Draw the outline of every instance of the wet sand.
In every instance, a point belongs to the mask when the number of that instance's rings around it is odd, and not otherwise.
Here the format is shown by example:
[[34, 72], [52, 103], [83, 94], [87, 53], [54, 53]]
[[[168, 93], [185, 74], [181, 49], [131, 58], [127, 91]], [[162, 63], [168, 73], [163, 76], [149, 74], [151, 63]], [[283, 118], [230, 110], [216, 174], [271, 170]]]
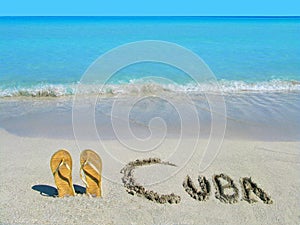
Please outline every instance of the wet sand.
[[[165, 124], [159, 123], [153, 124], [152, 138], [157, 138], [165, 135], [165, 126], [167, 127], [166, 138], [179, 138], [182, 128], [186, 128], [183, 134], [185, 138], [194, 138], [200, 127], [199, 138], [208, 138], [211, 132], [212, 120], [211, 108], [203, 95], [191, 95], [194, 104], [194, 108], [185, 102], [186, 99], [179, 94], [173, 93], [164, 93], [165, 97], [169, 102], [151, 95], [145, 95], [142, 101], [137, 101], [133, 106], [128, 103], [132, 101], [132, 96], [125, 96], [118, 98], [106, 96], [99, 97], [94, 103], [95, 96], [81, 96], [76, 98], [77, 107], [74, 107], [74, 96], [51, 98], [36, 97], [38, 98], [24, 97], [2, 98], [0, 102], [0, 127], [15, 135], [26, 137], [42, 137], [60, 139], [74, 139], [74, 124], [80, 128], [77, 135], [80, 139], [89, 140], [96, 140], [100, 138], [91, 133], [88, 126], [89, 118], [95, 117], [95, 124], [101, 139], [111, 140], [116, 139], [116, 125], [118, 133], [126, 139], [132, 138], [127, 128], [127, 123], [122, 123], [123, 116], [130, 116], [128, 122], [133, 134], [139, 138], [144, 139], [150, 135], [148, 127], [153, 118], [158, 117], [162, 119]], [[228, 93], [223, 95], [226, 105], [226, 111], [224, 117], [226, 124], [225, 138], [233, 140], [274, 141], [300, 141], [300, 118], [297, 114], [300, 110], [300, 92], [286, 92], [278, 93]], [[114, 118], [114, 127], [111, 125]], [[220, 126], [217, 122], [214, 126]], [[113, 107], [117, 108], [112, 112]], [[177, 106], [176, 111], [173, 106]], [[130, 115], [125, 114], [130, 111]]]
[[[0, 174], [0, 224], [7, 224], [299, 224], [300, 220], [299, 207], [300, 197], [299, 193], [300, 185], [299, 173], [300, 169], [300, 153], [299, 142], [275, 142], [236, 140], [225, 140], [216, 159], [207, 170], [202, 173], [198, 172], [201, 150], [196, 152], [186, 166], [165, 182], [149, 185], [145, 185], [155, 181], [158, 175], [166, 170], [172, 171], [174, 167], [163, 165], [153, 165], [136, 167], [133, 175], [136, 183], [144, 186], [146, 190], [155, 192], [161, 195], [168, 195], [173, 194], [180, 197], [180, 202], [157, 202], [135, 193], [131, 195], [122, 181], [125, 175], [119, 172], [129, 163], [139, 159], [159, 158], [163, 161], [167, 161], [166, 154], [171, 151], [167, 146], [172, 146], [174, 140], [170, 139], [165, 140], [167, 144], [161, 152], [148, 152], [138, 158], [130, 158], [119, 167], [103, 162], [104, 173], [109, 170], [119, 182], [113, 182], [109, 180], [110, 172], [103, 180], [103, 198], [91, 198], [84, 195], [84, 184], [79, 177], [79, 156], [80, 152], [74, 140], [22, 137], [10, 134], [4, 130], [0, 130], [1, 155]], [[51, 155], [60, 148], [65, 148], [69, 150], [73, 158], [73, 180], [77, 193], [75, 197], [60, 199], [55, 197], [56, 191], [49, 164]], [[230, 177], [236, 185], [238, 196], [232, 204], [219, 200], [214, 178], [220, 174], [224, 174]], [[273, 203], [267, 204], [255, 196], [257, 202], [251, 203], [243, 199], [243, 193], [240, 181], [243, 177], [251, 178], [254, 183], [269, 195]], [[195, 187], [200, 188], [197, 179], [200, 174], [210, 185], [210, 194], [205, 198], [193, 198], [186, 190], [188, 186], [184, 185], [188, 174]], [[101, 155], [96, 143], [87, 140], [82, 147], [87, 148], [92, 148]], [[116, 141], [106, 140], [111, 148], [118, 146]], [[205, 142], [200, 139], [197, 148], [201, 149]]]

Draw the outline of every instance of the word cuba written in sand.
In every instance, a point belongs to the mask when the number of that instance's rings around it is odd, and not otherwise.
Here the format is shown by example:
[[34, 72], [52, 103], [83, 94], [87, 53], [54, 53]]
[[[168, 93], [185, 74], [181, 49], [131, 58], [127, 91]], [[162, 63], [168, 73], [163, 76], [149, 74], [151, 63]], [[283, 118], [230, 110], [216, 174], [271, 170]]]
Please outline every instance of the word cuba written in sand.
[[[152, 190], [148, 190], [137, 182], [134, 177], [134, 169], [138, 167], [156, 164], [173, 166], [177, 166], [169, 162], [164, 162], [157, 158], [148, 158], [150, 159], [136, 160], [128, 163], [120, 172], [124, 175], [122, 180], [127, 192], [132, 195], [136, 195], [161, 204], [169, 203], [172, 204], [177, 204], [181, 201], [181, 197], [173, 193], [169, 194], [160, 194]], [[222, 174], [218, 175], [214, 175], [212, 179], [216, 190], [215, 197], [222, 202], [231, 204], [239, 201], [239, 191], [233, 180], [228, 175]], [[261, 188], [257, 184], [253, 182], [251, 178], [244, 177], [239, 179], [242, 190], [242, 199], [250, 203], [254, 203], [259, 199], [266, 204], [270, 204], [273, 202], [270, 196]], [[212, 191], [210, 182], [203, 175], [198, 177], [199, 188], [195, 185], [191, 178], [187, 175], [182, 185], [185, 191], [194, 199], [200, 201], [205, 201], [209, 199]]]

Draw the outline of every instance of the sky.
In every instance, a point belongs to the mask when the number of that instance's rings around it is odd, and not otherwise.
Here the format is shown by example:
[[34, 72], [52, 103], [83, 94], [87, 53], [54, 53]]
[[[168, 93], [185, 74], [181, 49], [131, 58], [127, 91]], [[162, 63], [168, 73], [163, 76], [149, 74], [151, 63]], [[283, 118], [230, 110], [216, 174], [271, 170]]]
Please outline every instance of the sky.
[[182, 0], [178, 1], [174, 0], [103, 0], [43, 0], [0, 0], [0, 16], [168, 16], [172, 15], [183, 16], [266, 16], [300, 16], [300, 0]]

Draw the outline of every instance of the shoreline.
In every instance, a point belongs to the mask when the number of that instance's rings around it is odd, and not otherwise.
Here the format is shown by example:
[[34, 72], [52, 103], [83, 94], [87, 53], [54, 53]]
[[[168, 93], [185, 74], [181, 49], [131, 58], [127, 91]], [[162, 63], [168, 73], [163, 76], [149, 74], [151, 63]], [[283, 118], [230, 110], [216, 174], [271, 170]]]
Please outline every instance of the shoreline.
[[[1, 206], [0, 217], [1, 223], [37, 223], [50, 224], [73, 223], [91, 224], [95, 223], [116, 224], [127, 224], [136, 223], [143, 224], [174, 223], [197, 224], [217, 223], [246, 224], [299, 224], [298, 203], [300, 199], [298, 192], [300, 185], [298, 172], [300, 168], [299, 142], [271, 142], [236, 140], [225, 140], [217, 157], [208, 169], [201, 174], [206, 177], [211, 184], [214, 175], [223, 173], [231, 177], [239, 189], [239, 198], [237, 203], [233, 204], [222, 203], [215, 196], [215, 190], [212, 186], [212, 192], [207, 201], [201, 202], [191, 198], [181, 185], [188, 174], [197, 186], [196, 178], [200, 175], [198, 171], [198, 161], [201, 156], [200, 148], [185, 167], [165, 182], [151, 185], [146, 184], [154, 180], [168, 167], [145, 167], [136, 170], [135, 178], [149, 190], [153, 190], [161, 194], [169, 194], [173, 192], [181, 197], [181, 202], [177, 204], [159, 204], [137, 196], [133, 196], [127, 193], [121, 182], [122, 175], [119, 171], [123, 168], [117, 168], [103, 159], [104, 174], [110, 170], [120, 179], [120, 183], [111, 182], [107, 178], [103, 178], [103, 198], [98, 199], [90, 198], [80, 194], [76, 196], [63, 199], [48, 197], [33, 189], [36, 185], [47, 186], [52, 191], [55, 187], [49, 164], [51, 155], [60, 148], [65, 148], [69, 150], [73, 159], [73, 181], [77, 186], [77, 190], [84, 190], [84, 185], [79, 176], [79, 151], [75, 141], [40, 138], [18, 137], [0, 129], [1, 153], [2, 162], [0, 166], [1, 184]], [[256, 203], [250, 204], [245, 201], [241, 201], [241, 190], [239, 182], [240, 177], [249, 177], [271, 196], [274, 204], [266, 205], [260, 200]], [[124, 164], [137, 159], [144, 159], [150, 156], [164, 159], [165, 155], [173, 151], [167, 147], [172, 145], [172, 140], [166, 139], [167, 144], [159, 153], [151, 152], [125, 160]], [[85, 141], [81, 148], [91, 148], [99, 152], [99, 145], [90, 141]], [[118, 148], [116, 141], [105, 141], [114, 150]], [[198, 148], [204, 144], [201, 139]], [[108, 172], [106, 176], [111, 176]]]
[[[134, 135], [142, 139], [150, 137], [156, 138], [166, 134], [168, 138], [179, 138], [181, 128], [185, 129], [184, 137], [193, 138], [199, 133], [200, 139], [208, 138], [211, 132], [212, 116], [222, 118], [226, 120], [225, 138], [235, 140], [286, 141], [300, 141], [300, 119], [298, 115], [300, 109], [298, 92], [295, 93], [263, 94], [256, 93], [228, 95], [224, 95], [225, 112], [218, 111], [211, 113], [211, 105], [205, 96], [197, 96], [191, 99], [187, 97], [174, 95], [161, 95], [131, 96], [120, 98], [99, 98], [83, 96], [75, 101], [73, 97], [43, 98], [14, 98], [0, 99], [0, 122], [0, 127], [18, 136], [69, 139], [74, 139], [73, 129], [75, 120], [77, 127], [84, 131], [79, 137], [81, 139], [94, 140], [98, 139], [86, 124], [87, 119], [94, 118], [97, 131], [101, 139], [106, 140], [116, 139], [116, 127], [112, 125], [112, 118], [117, 127], [117, 131], [122, 133], [122, 138], [127, 139], [132, 138], [127, 128], [128, 123]], [[163, 120], [167, 129], [158, 121], [152, 123], [153, 119], [158, 117]], [[219, 102], [214, 102], [215, 107], [219, 106]]]
[[300, 80], [286, 80], [274, 79], [266, 81], [223, 80], [225, 79], [215, 80], [205, 83], [197, 81], [192, 81], [180, 83], [174, 81], [169, 83], [159, 83], [154, 80], [146, 80], [146, 78], [141, 78], [139, 79], [134, 79], [126, 82], [114, 83], [106, 83], [102, 84], [94, 82], [94, 84], [84, 83], [46, 84], [38, 84], [21, 87], [10, 86], [6, 87], [0, 86], [0, 99], [13, 98], [54, 98], [69, 97], [78, 96], [83, 97], [96, 95], [104, 98], [109, 97], [114, 97], [129, 96], [139, 94], [141, 95], [145, 94], [174, 93], [194, 95], [209, 94], [221, 94], [225, 95], [244, 94], [253, 94], [300, 93]]

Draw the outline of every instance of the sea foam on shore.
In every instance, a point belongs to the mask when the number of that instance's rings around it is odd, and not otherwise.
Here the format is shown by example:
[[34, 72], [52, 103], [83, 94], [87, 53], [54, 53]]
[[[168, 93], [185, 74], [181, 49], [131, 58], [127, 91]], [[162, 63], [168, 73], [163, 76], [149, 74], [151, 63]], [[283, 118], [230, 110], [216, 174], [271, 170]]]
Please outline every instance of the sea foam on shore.
[[258, 82], [231, 81], [225, 80], [221, 80], [218, 82], [211, 83], [169, 84], [161, 84], [153, 82], [142, 83], [138, 80], [133, 80], [128, 83], [114, 84], [89, 84], [81, 85], [79, 92], [77, 89], [77, 84], [41, 84], [33, 85], [26, 87], [24, 86], [0, 87], [0, 98], [3, 97], [57, 97], [73, 95], [81, 95], [98, 94], [105, 97], [115, 95], [127, 95], [139, 93], [140, 94], [145, 94], [149, 93], [153, 94], [165, 91], [168, 92], [178, 92], [190, 94], [195, 94], [199, 93], [212, 92], [237, 93], [244, 92], [259, 92], [263, 93], [268, 92], [283, 92], [300, 91], [300, 82], [296, 81], [274, 80]]

